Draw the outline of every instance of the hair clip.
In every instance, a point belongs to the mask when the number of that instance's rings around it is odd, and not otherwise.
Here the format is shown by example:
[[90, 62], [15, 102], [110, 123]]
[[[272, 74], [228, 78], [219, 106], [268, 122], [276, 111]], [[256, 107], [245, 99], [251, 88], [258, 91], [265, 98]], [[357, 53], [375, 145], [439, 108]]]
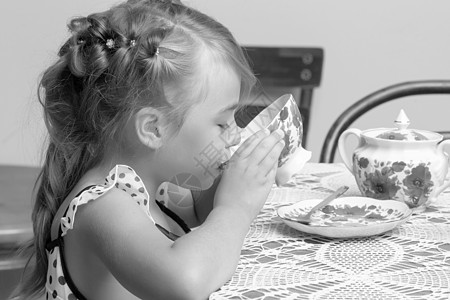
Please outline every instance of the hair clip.
[[109, 49], [113, 49], [115, 44], [113, 39], [107, 39], [106, 44], [106, 45]]
[[136, 40], [132, 39], [134, 40], [130, 40], [129, 45], [130, 47], [134, 47], [136, 44]]
[[80, 39], [77, 40], [77, 45], [82, 45], [86, 43], [86, 41], [85, 40], [80, 38]]
[[159, 47], [157, 47], [154, 55], [159, 55]]

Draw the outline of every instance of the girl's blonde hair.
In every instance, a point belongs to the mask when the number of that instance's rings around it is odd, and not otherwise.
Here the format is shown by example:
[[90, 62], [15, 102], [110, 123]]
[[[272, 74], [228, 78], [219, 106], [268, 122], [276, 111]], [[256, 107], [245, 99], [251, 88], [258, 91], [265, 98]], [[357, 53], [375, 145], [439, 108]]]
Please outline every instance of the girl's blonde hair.
[[[45, 285], [47, 265], [46, 245], [50, 240], [51, 224], [58, 209], [83, 174], [101, 161], [108, 147], [114, 147], [122, 134], [121, 130], [136, 111], [143, 107], [152, 106], [164, 111], [172, 123], [181, 125], [188, 109], [197, 96], [190, 91], [202, 48], [211, 52], [216, 58], [229, 65], [241, 76], [241, 96], [247, 95], [255, 81], [244, 54], [230, 32], [217, 21], [177, 1], [131, 0], [103, 12], [72, 20], [68, 26], [72, 35], [59, 51], [59, 59], [44, 72], [39, 89], [39, 100], [43, 106], [45, 121], [49, 134], [49, 141], [44, 164], [36, 185], [36, 200], [32, 215], [34, 238], [26, 248], [30, 253], [30, 272], [26, 272], [17, 293], [25, 299], [41, 294]], [[177, 90], [174, 97], [167, 98], [164, 88], [169, 83], [176, 84]]]

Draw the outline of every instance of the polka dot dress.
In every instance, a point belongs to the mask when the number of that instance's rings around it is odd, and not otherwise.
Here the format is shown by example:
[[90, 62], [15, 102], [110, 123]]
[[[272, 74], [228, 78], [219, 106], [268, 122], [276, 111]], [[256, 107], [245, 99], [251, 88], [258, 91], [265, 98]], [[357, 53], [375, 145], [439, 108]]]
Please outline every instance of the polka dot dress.
[[[149, 195], [142, 181], [132, 168], [122, 165], [118, 165], [111, 170], [109, 174], [105, 179], [104, 185], [93, 186], [85, 190], [72, 200], [65, 215], [61, 219], [60, 231], [61, 237], [67, 234], [68, 231], [73, 228], [78, 207], [96, 199], [114, 188], [118, 188], [130, 194], [134, 200], [142, 209], [155, 224], [155, 222], [150, 213], [149, 208]], [[64, 271], [65, 267], [61, 254], [63, 250], [62, 238], [51, 242], [51, 247], [47, 247], [48, 265], [46, 287], [46, 299], [73, 300], [81, 300], [85, 299], [76, 289], [76, 288]]]

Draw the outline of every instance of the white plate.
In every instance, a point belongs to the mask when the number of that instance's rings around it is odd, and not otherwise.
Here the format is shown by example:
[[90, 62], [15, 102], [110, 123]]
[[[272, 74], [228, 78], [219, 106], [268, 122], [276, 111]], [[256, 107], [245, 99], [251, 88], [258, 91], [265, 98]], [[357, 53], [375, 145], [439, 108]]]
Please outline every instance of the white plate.
[[299, 215], [304, 215], [314, 206], [323, 199], [316, 199], [304, 200], [294, 204], [280, 207], [277, 211], [279, 217], [289, 226], [300, 231], [329, 237], [338, 238], [361, 237], [379, 234], [391, 230], [406, 221], [412, 213], [408, 206], [402, 202], [391, 200], [378, 200], [366, 197], [342, 197], [334, 200], [322, 209], [312, 214], [311, 223], [307, 225], [284, 219], [287, 218], [295, 219]]

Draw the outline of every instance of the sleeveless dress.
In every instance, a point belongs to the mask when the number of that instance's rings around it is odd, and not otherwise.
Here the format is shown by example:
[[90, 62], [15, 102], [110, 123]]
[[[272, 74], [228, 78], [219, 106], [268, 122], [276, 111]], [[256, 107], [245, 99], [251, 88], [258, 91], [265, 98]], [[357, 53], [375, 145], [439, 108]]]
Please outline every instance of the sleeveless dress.
[[[130, 194], [134, 201], [139, 205], [142, 210], [153, 222], [157, 228], [171, 240], [175, 240], [178, 236], [172, 233], [155, 222], [149, 210], [149, 195], [142, 181], [132, 168], [124, 165], [116, 165], [110, 172], [103, 185], [95, 185], [84, 188], [72, 201], [60, 221], [60, 226], [58, 236], [56, 239], [48, 243], [46, 247], [48, 260], [48, 266], [45, 290], [46, 294], [46, 299], [71, 300], [84, 300], [86, 299], [77, 289], [68, 272], [64, 257], [64, 243], [63, 238], [74, 225], [76, 213], [79, 206], [95, 200], [102, 195], [115, 188], [121, 189]], [[168, 201], [168, 195], [164, 192], [164, 188], [160, 187], [159, 191], [156, 194], [156, 202], [161, 210], [175, 221], [183, 230], [186, 234], [190, 231], [189, 227], [175, 213], [168, 209], [165, 205]]]

